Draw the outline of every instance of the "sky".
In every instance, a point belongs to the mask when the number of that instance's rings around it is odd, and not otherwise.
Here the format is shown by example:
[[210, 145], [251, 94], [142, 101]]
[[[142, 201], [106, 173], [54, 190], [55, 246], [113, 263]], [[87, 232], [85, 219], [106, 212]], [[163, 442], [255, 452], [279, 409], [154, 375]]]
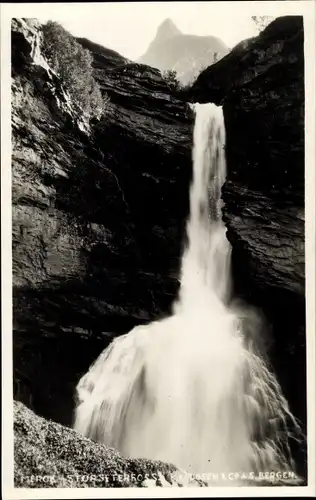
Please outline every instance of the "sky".
[[[60, 23], [75, 36], [85, 37], [96, 43], [115, 50], [127, 58], [134, 60], [141, 56], [155, 36], [158, 26], [167, 18], [171, 18], [177, 27], [184, 33], [199, 35], [212, 35], [221, 38], [230, 49], [242, 40], [255, 36], [258, 32], [255, 24], [250, 17], [259, 10], [252, 7], [252, 2], [140, 2], [136, 3], [128, 2], [118, 2], [116, 3], [104, 3], [56, 4], [53, 10], [48, 3], [45, 9], [40, 8], [41, 4], [37, 4], [37, 18], [44, 22], [51, 19]], [[265, 12], [261, 7], [260, 14], [264, 16]]]

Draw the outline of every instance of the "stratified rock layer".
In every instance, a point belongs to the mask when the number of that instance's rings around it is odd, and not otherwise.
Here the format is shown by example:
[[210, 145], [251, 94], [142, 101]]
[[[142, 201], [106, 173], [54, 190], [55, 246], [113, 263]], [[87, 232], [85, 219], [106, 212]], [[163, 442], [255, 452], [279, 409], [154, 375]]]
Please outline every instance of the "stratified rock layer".
[[67, 424], [71, 423], [74, 385], [92, 361], [115, 335], [126, 332], [134, 326], [167, 313], [178, 289], [178, 273], [188, 202], [191, 171], [191, 142], [192, 116], [188, 105], [174, 98], [158, 71], [145, 66], [131, 64], [116, 53], [81, 40], [93, 52], [96, 75], [107, 98], [106, 111], [102, 121], [92, 124], [82, 123], [58, 77], [50, 69], [40, 52], [41, 32], [35, 20], [12, 20], [12, 177], [15, 395], [39, 413]]

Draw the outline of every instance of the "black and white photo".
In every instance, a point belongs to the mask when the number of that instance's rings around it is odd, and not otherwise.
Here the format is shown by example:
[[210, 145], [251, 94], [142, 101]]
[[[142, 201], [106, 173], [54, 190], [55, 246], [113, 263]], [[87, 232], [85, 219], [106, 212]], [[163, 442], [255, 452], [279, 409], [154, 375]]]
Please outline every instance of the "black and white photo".
[[273, 486], [276, 496], [302, 496], [315, 494], [315, 244], [315, 59], [314, 4], [309, 2], [174, 2], [34, 4], [1, 4], [2, 52], [2, 222], [3, 427], [6, 441], [2, 449], [5, 498], [57, 498], [72, 491], [77, 498], [165, 495], [164, 488], [172, 488], [172, 496], [241, 496], [269, 496]]

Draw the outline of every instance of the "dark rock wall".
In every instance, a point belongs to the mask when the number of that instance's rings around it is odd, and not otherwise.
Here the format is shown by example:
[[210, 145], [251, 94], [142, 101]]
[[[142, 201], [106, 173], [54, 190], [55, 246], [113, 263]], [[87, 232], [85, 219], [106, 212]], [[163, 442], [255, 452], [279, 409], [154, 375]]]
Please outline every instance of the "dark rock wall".
[[305, 294], [304, 176], [304, 38], [303, 19], [299, 16], [290, 16], [276, 19], [258, 37], [241, 43], [226, 57], [202, 73], [191, 90], [190, 100], [204, 102], [211, 101], [223, 105], [227, 135], [226, 148], [228, 175], [223, 191], [224, 206], [223, 214], [227, 229], [227, 236], [233, 247], [233, 270], [236, 294], [263, 311], [270, 329], [270, 356], [292, 410], [301, 421], [306, 431], [306, 389]]
[[167, 314], [178, 289], [178, 275], [184, 224], [188, 211], [188, 189], [191, 173], [191, 139], [192, 117], [186, 104], [172, 97], [158, 71], [138, 65], [123, 65], [121, 56], [96, 47], [96, 74], [109, 99], [103, 121], [92, 124], [89, 134], [70, 108], [59, 79], [45, 68], [45, 63], [35, 56], [34, 47], [38, 46], [39, 29], [33, 21], [14, 20], [12, 26], [12, 180], [15, 396], [30, 406], [38, 413], [64, 423], [70, 424], [74, 384], [113, 336], [127, 332], [133, 326]]

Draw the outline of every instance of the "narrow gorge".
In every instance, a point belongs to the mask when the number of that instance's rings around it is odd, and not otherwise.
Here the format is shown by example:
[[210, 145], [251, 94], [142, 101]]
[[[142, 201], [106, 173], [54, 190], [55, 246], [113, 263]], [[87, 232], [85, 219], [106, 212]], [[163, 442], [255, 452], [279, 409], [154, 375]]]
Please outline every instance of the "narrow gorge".
[[[69, 464], [63, 471], [62, 454], [51, 445], [44, 458], [41, 449], [41, 428], [54, 441], [60, 436], [71, 445], [80, 470], [79, 449], [88, 448], [90, 473], [96, 474], [98, 460], [104, 460], [104, 467], [131, 472], [161, 471], [156, 483], [162, 487], [179, 464], [168, 466], [156, 461], [165, 457], [148, 456], [153, 462], [123, 458], [111, 451], [108, 465], [104, 446], [82, 438], [73, 430], [76, 386], [90, 366], [111, 341], [137, 327], [168, 318], [179, 295], [181, 276], [181, 259], [190, 237], [186, 232], [190, 208], [190, 187], [193, 176], [192, 167], [193, 134], [195, 118], [193, 103], [210, 103], [222, 108], [226, 137], [225, 153], [227, 173], [222, 192], [222, 211], [227, 240], [231, 247], [232, 293], [236, 307], [248, 306], [258, 320], [257, 336], [265, 345], [271, 365], [291, 410], [306, 434], [304, 183], [304, 33], [302, 17], [290, 16], [276, 19], [257, 37], [242, 42], [219, 61], [203, 71], [192, 85], [180, 90], [173, 87], [157, 69], [127, 60], [117, 53], [81, 38], [77, 41], [92, 53], [94, 74], [106, 102], [104, 117], [87, 124], [75, 110], [58, 76], [51, 70], [40, 50], [41, 26], [35, 20], [17, 19], [12, 20], [12, 111], [13, 321], [14, 375], [16, 457], [16, 484], [20, 485], [30, 466], [22, 457], [26, 449], [38, 464], [41, 459], [48, 474], [51, 467], [64, 477], [71, 471], [71, 456], [64, 460]], [[303, 441], [294, 442], [290, 444], [299, 475], [306, 480], [306, 451]], [[59, 485], [69, 485], [64, 478]]]

